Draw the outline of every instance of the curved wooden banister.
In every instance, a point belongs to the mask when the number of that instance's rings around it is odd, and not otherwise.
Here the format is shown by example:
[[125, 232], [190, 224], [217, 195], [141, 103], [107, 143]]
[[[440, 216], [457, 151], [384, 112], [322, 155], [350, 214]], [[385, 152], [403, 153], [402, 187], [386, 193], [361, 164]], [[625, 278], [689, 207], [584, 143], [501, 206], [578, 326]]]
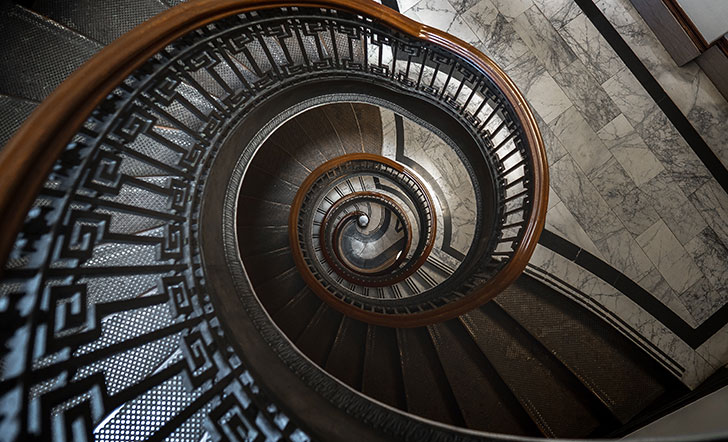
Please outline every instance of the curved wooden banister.
[[512, 105], [522, 125], [532, 161], [534, 194], [526, 231], [511, 260], [497, 275], [477, 291], [450, 308], [438, 310], [428, 322], [462, 313], [491, 298], [508, 286], [521, 274], [532, 254], [544, 225], [548, 195], [548, 173], [544, 145], [534, 118], [524, 98], [510, 79], [493, 61], [471, 45], [442, 31], [416, 22], [382, 5], [366, 0], [319, 0], [288, 2], [276, 0], [193, 0], [162, 13], [129, 32], [102, 50], [62, 83], [32, 114], [0, 153], [0, 217], [3, 221], [3, 233], [0, 237], [0, 273], [4, 266], [28, 211], [46, 179], [54, 163], [70, 140], [98, 104], [130, 74], [167, 45], [191, 31], [209, 23], [236, 14], [259, 9], [287, 7], [319, 7], [348, 11], [372, 18], [391, 28], [422, 40], [436, 44], [460, 56], [489, 76]]

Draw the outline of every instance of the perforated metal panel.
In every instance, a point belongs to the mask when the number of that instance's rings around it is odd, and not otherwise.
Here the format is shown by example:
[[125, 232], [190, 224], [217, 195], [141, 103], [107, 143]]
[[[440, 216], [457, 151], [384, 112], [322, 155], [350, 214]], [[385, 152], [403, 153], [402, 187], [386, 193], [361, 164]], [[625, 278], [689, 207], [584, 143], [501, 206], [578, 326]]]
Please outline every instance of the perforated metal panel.
[[167, 5], [160, 0], [125, 0], [109, 1], [87, 0], [36, 0], [33, 5], [34, 10], [90, 38], [103, 44], [108, 44], [148, 19], [167, 9]]
[[69, 29], [19, 6], [12, 6], [0, 9], [0, 35], [2, 35], [2, 53], [3, 61], [0, 65], [0, 94], [12, 96], [40, 102], [67, 77], [100, 49], [101, 45], [75, 33]]

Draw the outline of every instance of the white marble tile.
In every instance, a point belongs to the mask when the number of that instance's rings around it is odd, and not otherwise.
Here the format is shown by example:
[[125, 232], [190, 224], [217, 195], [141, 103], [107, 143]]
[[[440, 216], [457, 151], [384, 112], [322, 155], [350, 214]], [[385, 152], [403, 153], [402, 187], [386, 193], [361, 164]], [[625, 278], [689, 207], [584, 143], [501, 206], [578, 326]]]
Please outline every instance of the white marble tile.
[[706, 222], [680, 188], [678, 184], [668, 172], [662, 172], [640, 187], [651, 198], [651, 204], [681, 244], [685, 244], [692, 239], [707, 226]]
[[533, 6], [533, 0], [491, 0], [494, 5], [496, 6], [500, 13], [508, 19], [511, 20], [521, 14], [525, 11]]
[[627, 173], [615, 158], [612, 158], [601, 168], [589, 177], [590, 180], [610, 207], [632, 235], [636, 236], [640, 234], [660, 219], [657, 213], [652, 206], [650, 197], [638, 189]]
[[541, 116], [546, 123], [550, 122], [569, 108], [572, 104], [564, 93], [547, 71], [539, 69], [540, 64], [536, 58], [527, 54], [522, 57], [510, 66], [508, 73], [516, 84], [534, 110]]
[[577, 59], [564, 69], [554, 75], [554, 78], [574, 105], [580, 112], [595, 132], [619, 115], [620, 111], [609, 96], [591, 75], [591, 71], [581, 61]]
[[513, 21], [513, 26], [518, 34], [524, 42], [546, 67], [550, 73], [554, 74], [559, 72], [573, 62], [577, 57], [570, 48], [537, 7], [533, 6], [516, 17]]
[[[482, 43], [482, 50], [498, 64], [505, 69], [515, 62], [519, 58], [530, 51], [528, 47], [520, 38], [513, 27], [489, 0], [480, 0], [461, 14], [462, 20], [467, 24]], [[511, 70], [506, 69], [509, 75]]]
[[562, 159], [551, 165], [550, 172], [551, 184], [565, 205], [593, 241], [598, 241], [625, 228], [612, 211], [593, 185], [579, 168], [570, 155], [566, 155]]
[[622, 204], [614, 206], [613, 210], [633, 236], [637, 236], [641, 234], [655, 222], [661, 218], [652, 206], [650, 197], [638, 189], [634, 189], [623, 195]]
[[702, 278], [687, 290], [679, 295], [681, 299], [698, 323], [702, 323], [708, 319], [714, 313], [728, 302], [728, 289], [724, 288], [717, 289], [712, 287], [706, 278]]
[[572, 20], [565, 25], [559, 32], [570, 46], [579, 59], [586, 65], [593, 76], [600, 84], [617, 74], [625, 65], [611, 47], [601, 34], [591, 22], [584, 14], [579, 14]]
[[649, 27], [630, 3], [630, 0], [599, 0], [595, 3], [630, 47], [647, 67], [676, 65]]
[[608, 80], [602, 84], [603, 88], [620, 110], [626, 117], [633, 126], [642, 122], [646, 116], [655, 111], [657, 107], [655, 103], [638, 81], [629, 70], [625, 68]]
[[552, 209], [555, 206], [560, 203], [561, 203], [561, 200], [557, 193], [555, 192], [551, 186], [549, 186], [549, 195], [548, 200], [547, 211]]
[[439, 29], [449, 33], [467, 42], [476, 47], [481, 45], [480, 41], [470, 28], [465, 23], [451, 4], [446, 0], [421, 0], [409, 9], [404, 15], [425, 24]]
[[394, 112], [380, 107], [380, 114], [382, 125], [383, 136], [382, 155], [391, 159], [396, 159], [396, 129], [394, 117], [395, 116]]
[[728, 103], [704, 72], [700, 71], [697, 76], [697, 91], [694, 102], [684, 111], [691, 123], [718, 157], [724, 166], [728, 167], [728, 138], [726, 134], [728, 127]]
[[614, 156], [637, 186], [640, 186], [651, 179], [664, 170], [663, 166], [635, 131], [624, 115], [620, 115], [610, 122], [597, 132], [599, 137], [611, 151]]
[[596, 256], [603, 259], [602, 254], [588, 235], [579, 224], [572, 214], [568, 210], [563, 202], [559, 202], [551, 209], [547, 212], [546, 223], [546, 228], [551, 231], [559, 235]]
[[596, 241], [595, 245], [601, 252], [607, 262], [633, 280], [637, 280], [643, 277], [654, 268], [650, 260], [631, 235], [626, 228], [608, 236], [601, 240]]
[[728, 196], [726, 193], [716, 181], [711, 179], [690, 196], [690, 200], [699, 211], [702, 216], [724, 244], [728, 245]]
[[557, 117], [550, 123], [550, 127], [554, 134], [562, 143], [564, 147], [571, 155], [582, 170], [589, 176], [603, 166], [608, 161], [612, 158], [612, 154], [597, 135], [581, 113], [574, 107], [570, 107]]
[[643, 122], [633, 127], [673, 179], [687, 196], [713, 178], [711, 174], [664, 114], [658, 110], [646, 116]]
[[574, 0], [533, 0], [534, 3], [557, 30], [560, 29], [580, 14], [581, 10]]
[[698, 267], [664, 222], [660, 220], [635, 239], [642, 248], [655, 266], [660, 272], [670, 286], [679, 294], [685, 291], [703, 277]]
[[560, 140], [555, 135], [548, 124], [540, 116], [537, 111], [534, 111], [534, 115], [542, 137], [547, 155], [547, 160], [549, 164], [557, 161], [567, 154], [567, 152]]
[[673, 62], [668, 65], [660, 65], [652, 64], [649, 69], [654, 77], [672, 100], [686, 116], [695, 101], [698, 93], [700, 74], [699, 76], [700, 68], [696, 63], [692, 62], [676, 69]]
[[700, 325], [691, 314], [677, 294], [667, 283], [657, 269], [653, 267], [651, 271], [642, 278], [636, 282], [649, 293], [658, 299], [667, 307], [692, 327], [695, 328]]
[[397, 0], [397, 2], [399, 9], [400, 13], [404, 14], [404, 13], [408, 11], [421, 0]]
[[728, 249], [714, 231], [709, 227], [706, 228], [692, 240], [685, 245], [685, 248], [692, 257], [707, 279], [712, 287], [716, 289], [724, 288], [728, 288]]
[[405, 118], [404, 125], [405, 155], [429, 172], [442, 191], [449, 207], [452, 229], [451, 246], [463, 253], [467, 253], [473, 238], [477, 219], [474, 186], [465, 167], [455, 151], [442, 139], [427, 129]]
[[698, 353], [717, 369], [718, 368], [727, 364], [728, 362], [728, 324], [727, 324], [702, 344], [697, 350]]
[[[484, 0], [449, 0], [450, 3], [455, 10], [459, 14], [463, 13], [474, 6], [483, 1]], [[488, 1], [490, 0], [485, 0]]]

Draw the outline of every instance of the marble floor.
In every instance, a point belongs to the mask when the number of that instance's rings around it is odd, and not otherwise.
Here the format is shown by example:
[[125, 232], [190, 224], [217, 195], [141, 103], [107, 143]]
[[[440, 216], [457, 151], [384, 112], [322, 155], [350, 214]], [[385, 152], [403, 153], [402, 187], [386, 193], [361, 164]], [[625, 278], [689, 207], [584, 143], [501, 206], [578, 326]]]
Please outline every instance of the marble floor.
[[[446, 31], [470, 43], [497, 62], [521, 89], [535, 112], [546, 143], [552, 182], [546, 228], [589, 252], [636, 283], [695, 331], [728, 302], [728, 196], [695, 153], [690, 145], [574, 0], [399, 0], [399, 9], [408, 17]], [[595, 4], [721, 162], [728, 166], [728, 104], [694, 61], [678, 68], [628, 0], [595, 0]], [[600, 302], [600, 306], [626, 324], [634, 335], [676, 364], [682, 380], [692, 388], [728, 360], [728, 329], [726, 325], [698, 345], [688, 343], [653, 314], [583, 268], [541, 246], [530, 263]]]

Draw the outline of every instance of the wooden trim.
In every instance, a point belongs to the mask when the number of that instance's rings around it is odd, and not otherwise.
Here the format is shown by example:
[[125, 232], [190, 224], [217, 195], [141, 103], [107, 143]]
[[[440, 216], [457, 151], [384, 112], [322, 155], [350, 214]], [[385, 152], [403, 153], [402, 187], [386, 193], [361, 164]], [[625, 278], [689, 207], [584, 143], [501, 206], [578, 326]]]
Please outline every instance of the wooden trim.
[[699, 31], [697, 27], [677, 2], [676, 0], [662, 0], [663, 2], [673, 15], [700, 52], [704, 52], [710, 46]]
[[[168, 44], [195, 29], [228, 16], [258, 9], [300, 6], [340, 9], [370, 17], [391, 28], [442, 47], [466, 59], [489, 76], [509, 100], [522, 124], [533, 165], [534, 201], [525, 234], [512, 259], [498, 275], [478, 291], [479, 295], [465, 297], [462, 303], [438, 310], [427, 322], [436, 322], [440, 318], [453, 317], [496, 295], [521, 274], [534, 250], [545, 221], [548, 196], [548, 171], [544, 146], [536, 122], [526, 101], [515, 85], [495, 63], [468, 43], [437, 29], [416, 22], [386, 7], [367, 0], [300, 0], [292, 2], [277, 0], [193, 0], [168, 10], [140, 25], [99, 52], [61, 84], [33, 113], [0, 153], [0, 217], [3, 221], [3, 234], [0, 238], [0, 262], [4, 265], [26, 215], [59, 155], [93, 110], [125, 78]], [[414, 318], [405, 322], [411, 326], [418, 323]]]

